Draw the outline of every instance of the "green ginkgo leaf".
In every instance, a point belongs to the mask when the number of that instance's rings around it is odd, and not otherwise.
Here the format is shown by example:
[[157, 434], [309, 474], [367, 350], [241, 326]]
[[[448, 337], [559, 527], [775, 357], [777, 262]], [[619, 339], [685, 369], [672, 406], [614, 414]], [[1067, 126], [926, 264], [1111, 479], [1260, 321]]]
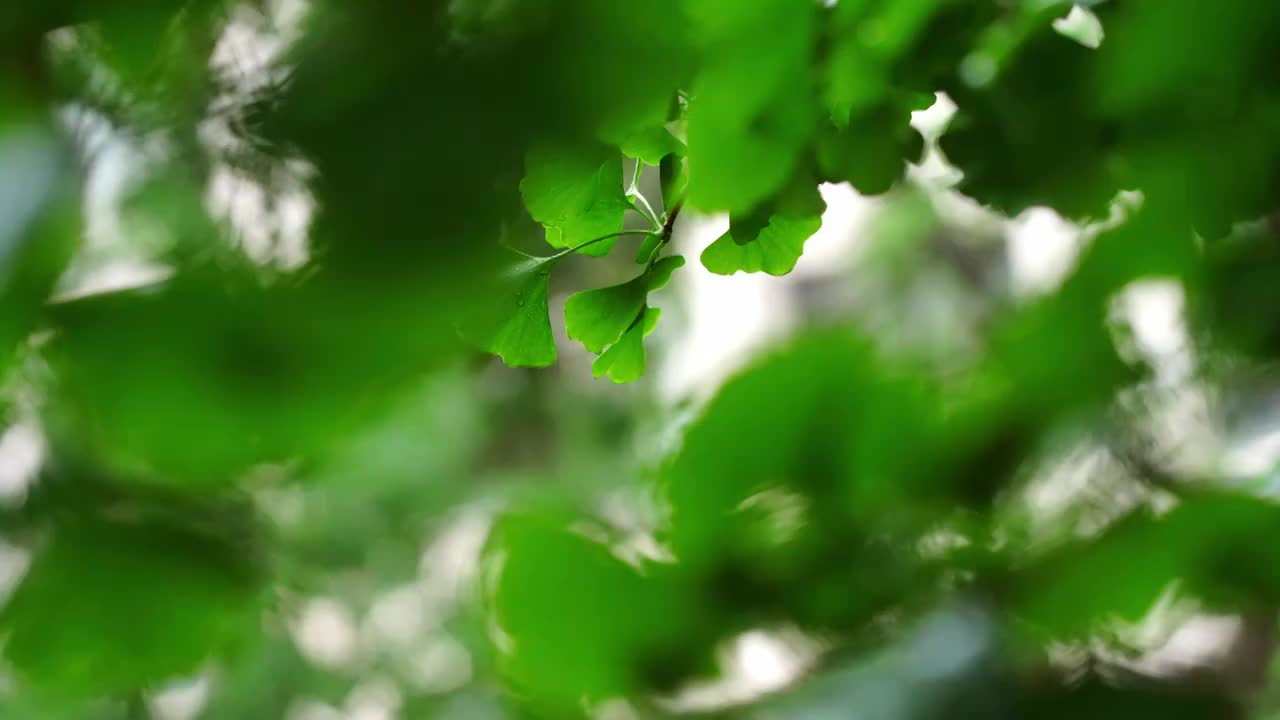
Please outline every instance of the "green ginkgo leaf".
[[645, 275], [648, 291], [653, 292], [666, 286], [676, 270], [684, 266], [685, 260], [683, 256], [673, 255], [662, 258], [654, 263]]
[[636, 158], [648, 165], [655, 166], [659, 165], [666, 156], [684, 152], [684, 145], [664, 126], [655, 126], [637, 132], [625, 139], [620, 145], [621, 151], [629, 157]]
[[564, 330], [572, 340], [578, 341], [589, 350], [598, 354], [618, 340], [644, 308], [645, 297], [649, 295], [644, 276], [640, 275], [634, 281], [577, 293], [564, 302]]
[[622, 336], [620, 340], [603, 353], [592, 365], [593, 375], [597, 378], [607, 374], [614, 383], [629, 383], [641, 377], [645, 373], [646, 359], [643, 338], [653, 331], [661, 314], [660, 308], [645, 307], [642, 314]]
[[685, 264], [683, 256], [668, 256], [657, 261], [645, 272], [628, 282], [613, 286], [576, 293], [567, 300], [565, 308], [566, 332], [571, 339], [578, 340], [590, 351], [597, 354], [604, 352], [608, 346], [618, 342], [643, 312], [648, 293], [666, 285], [674, 271]]
[[658, 250], [663, 241], [661, 235], [654, 233], [646, 236], [644, 241], [638, 249], [635, 258], [637, 264], [644, 265], [648, 263]]
[[811, 190], [808, 194], [797, 192], [785, 194], [766, 207], [740, 216], [731, 216], [730, 229], [705, 249], [701, 256], [702, 263], [711, 272], [723, 275], [731, 275], [739, 271], [751, 273], [762, 272], [772, 275], [785, 275], [793, 269], [803, 252], [805, 242], [821, 227], [821, 215], [826, 205], [817, 193]]
[[533, 258], [513, 266], [494, 279], [494, 285], [484, 301], [470, 311], [458, 324], [459, 334], [467, 341], [483, 351], [499, 356], [506, 365], [513, 367], [545, 367], [554, 363], [557, 356], [549, 318], [548, 298], [550, 270], [556, 258]]
[[619, 285], [576, 293], [568, 298], [565, 308], [566, 332], [571, 339], [579, 341], [591, 352], [599, 354], [607, 347], [619, 340], [643, 309], [648, 290], [646, 276], [642, 275], [634, 279]]
[[[602, 145], [542, 144], [531, 149], [526, 158], [526, 174], [521, 184], [525, 205], [531, 216], [545, 227], [547, 243], [558, 248], [567, 248], [597, 237], [622, 231], [625, 212], [630, 208], [622, 184], [622, 156], [615, 149]], [[595, 256], [603, 256], [609, 252], [617, 240], [610, 239], [583, 247], [579, 252]]]

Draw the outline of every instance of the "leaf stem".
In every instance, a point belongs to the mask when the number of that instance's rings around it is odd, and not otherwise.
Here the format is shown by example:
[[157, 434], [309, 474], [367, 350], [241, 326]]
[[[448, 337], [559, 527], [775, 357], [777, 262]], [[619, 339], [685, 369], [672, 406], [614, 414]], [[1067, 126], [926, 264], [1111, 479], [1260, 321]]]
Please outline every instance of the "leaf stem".
[[626, 195], [630, 201], [633, 208], [648, 220], [655, 231], [661, 229], [662, 225], [658, 215], [640, 190], [639, 183], [644, 167], [643, 161], [637, 157], [630, 185], [626, 191]]
[[538, 260], [543, 259], [537, 256], [532, 255], [516, 248], [504, 242], [499, 241], [499, 245], [503, 248], [511, 252], [526, 258], [534, 260]]
[[659, 234], [659, 230], [624, 230], [617, 232], [611, 233], [594, 238], [565, 249], [555, 254], [541, 259], [545, 262], [556, 260], [580, 250], [601, 241], [612, 238], [635, 234], [650, 236]]
[[659, 231], [662, 227], [662, 222], [659, 220], [656, 212], [641, 193], [638, 191], [631, 196], [634, 198], [634, 207], [649, 220], [654, 230]]
[[644, 165], [643, 161], [636, 157], [633, 174], [628, 192], [639, 194], [639, 183], [643, 170]]

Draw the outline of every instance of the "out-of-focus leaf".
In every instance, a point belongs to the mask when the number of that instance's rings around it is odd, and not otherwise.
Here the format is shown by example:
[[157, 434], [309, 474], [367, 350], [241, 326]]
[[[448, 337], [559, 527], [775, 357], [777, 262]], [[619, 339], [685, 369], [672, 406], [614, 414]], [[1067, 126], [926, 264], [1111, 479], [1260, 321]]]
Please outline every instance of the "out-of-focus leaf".
[[694, 83], [688, 114], [689, 174], [689, 203], [700, 210], [744, 211], [751, 209], [777, 190], [791, 175], [813, 131], [815, 119], [809, 88], [817, 13], [816, 4], [786, 0], [696, 0], [686, 5], [706, 59]]
[[[1110, 114], [1142, 114], [1156, 107], [1183, 107], [1191, 120], [1227, 115], [1239, 108], [1237, 104], [1273, 70], [1276, 45], [1265, 29], [1280, 21], [1280, 12], [1273, 3], [1257, 0], [1242, 0], [1211, 14], [1196, 2], [1173, 0], [1156, 9], [1143, 6], [1101, 6], [1108, 39], [1100, 46], [1096, 78], [1100, 109]], [[1169, 47], [1181, 47], [1181, 52], [1167, 53]]]
[[[455, 339], [442, 313], [421, 319], [421, 334], [405, 334], [415, 306], [396, 302], [352, 302], [346, 288], [327, 285], [261, 287], [246, 274], [206, 267], [181, 274], [153, 286], [92, 295], [58, 303], [48, 310], [58, 333], [40, 350], [54, 370], [47, 410], [50, 427], [59, 444], [92, 457], [128, 480], [205, 491], [225, 488], [253, 464], [311, 456], [359, 425], [385, 402], [390, 391], [446, 356]], [[311, 362], [316, 357], [328, 357], [327, 363]]]
[[578, 530], [591, 524], [555, 513], [525, 513], [502, 518], [488, 541], [485, 561], [493, 565], [487, 596], [503, 670], [531, 705], [554, 715], [575, 714], [582, 704], [631, 694], [644, 689], [646, 664], [696, 626], [696, 612], [672, 577], [659, 566], [627, 564], [608, 547]]
[[237, 547], [190, 532], [161, 526], [123, 522], [75, 521], [57, 526], [47, 545], [38, 551], [31, 568], [0, 615], [6, 637], [4, 656], [28, 682], [52, 695], [74, 697], [137, 692], [195, 672], [206, 660], [219, 656], [256, 632], [260, 602], [257, 572]]
[[[15, 345], [33, 329], [58, 278], [66, 267], [78, 243], [80, 230], [79, 181], [74, 174], [74, 161], [71, 150], [52, 128], [23, 119], [6, 117], [5, 109], [0, 109], [0, 367], [6, 367]], [[0, 104], [7, 100], [0, 87]]]
[[663, 471], [663, 486], [671, 509], [672, 546], [681, 561], [698, 567], [742, 542], [749, 519], [749, 498], [759, 496], [759, 502], [779, 502], [801, 514], [791, 519], [795, 530], [822, 535], [822, 528], [854, 531], [853, 518], [874, 518], [878, 508], [891, 506], [899, 493], [910, 492], [921, 501], [918, 510], [925, 511], [925, 497], [916, 490], [915, 464], [927, 461], [927, 434], [934, 420], [927, 395], [907, 379], [885, 373], [872, 358], [865, 343], [851, 334], [834, 331], [809, 335], [762, 360], [727, 383], [687, 431], [680, 452]]
[[[1114, 124], [1089, 112], [1092, 102], [1088, 78], [1094, 51], [1054, 32], [1047, 21], [996, 69], [996, 77], [987, 85], [973, 87], [961, 81], [949, 88], [958, 106], [957, 114], [940, 141], [942, 152], [965, 174], [959, 189], [985, 204], [1012, 215], [1034, 205], [1049, 205], [1070, 218], [1105, 217], [1108, 203], [1126, 184], [1122, 172], [1126, 165], [1116, 160], [1118, 134]], [[987, 55], [984, 62], [998, 62]]]
[[[555, 0], [560, 6], [553, 25], [559, 33], [548, 55], [554, 59], [545, 69], [554, 85], [560, 85], [568, 103], [585, 119], [595, 124], [596, 134], [602, 141], [616, 145], [640, 132], [669, 120], [669, 110], [676, 90], [687, 89], [694, 58], [690, 44], [690, 28], [683, 20], [683, 0], [655, 0], [639, 5], [622, 5], [581, 0]], [[520, 0], [535, 6], [547, 5], [537, 0]]]
[[1280, 563], [1269, 540], [1280, 527], [1280, 508], [1268, 501], [1236, 495], [1206, 494], [1189, 496], [1163, 516], [1141, 511], [1122, 519], [1099, 536], [1067, 545], [1017, 575], [1016, 612], [1036, 629], [1058, 637], [1082, 637], [1111, 621], [1135, 622], [1148, 612], [1163, 592], [1172, 588], [1223, 610], [1250, 607], [1259, 602], [1272, 602], [1280, 593]]
[[847, 181], [863, 195], [877, 195], [886, 192], [903, 177], [908, 163], [920, 161], [923, 153], [923, 140], [917, 131], [909, 125], [910, 113], [906, 108], [892, 112], [885, 110], [856, 115], [845, 128], [831, 128], [820, 134], [817, 147], [817, 157], [825, 180], [832, 182]]
[[1280, 325], [1272, 314], [1259, 312], [1258, 309], [1273, 306], [1280, 295], [1280, 239], [1272, 229], [1255, 227], [1246, 230], [1233, 237], [1208, 245], [1205, 254], [1205, 283], [1189, 295], [1192, 325], [1212, 347], [1243, 352], [1260, 357], [1275, 357], [1280, 351]]

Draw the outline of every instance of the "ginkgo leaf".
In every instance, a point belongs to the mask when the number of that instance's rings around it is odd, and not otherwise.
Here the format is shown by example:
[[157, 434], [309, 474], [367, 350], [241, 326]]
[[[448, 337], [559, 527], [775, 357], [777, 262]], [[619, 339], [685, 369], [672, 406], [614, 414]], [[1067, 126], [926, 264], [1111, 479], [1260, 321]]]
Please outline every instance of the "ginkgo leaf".
[[677, 255], [671, 255], [656, 261], [646, 274], [648, 291], [656, 291], [668, 284], [674, 272], [685, 264], [684, 256]]
[[628, 282], [613, 286], [576, 293], [567, 300], [565, 308], [566, 332], [571, 339], [578, 340], [590, 351], [598, 354], [604, 352], [607, 347], [619, 341], [643, 311], [648, 293], [667, 285], [673, 272], [684, 264], [683, 256], [668, 256], [657, 261], [645, 272]]
[[755, 239], [741, 244], [735, 241], [732, 228], [704, 250], [701, 256], [702, 263], [711, 272], [723, 275], [731, 275], [740, 271], [749, 273], [762, 272], [777, 276], [789, 273], [802, 255], [805, 241], [821, 227], [821, 217], [791, 218], [775, 215]]
[[636, 158], [648, 165], [657, 166], [669, 155], [683, 152], [685, 146], [664, 126], [656, 126], [636, 132], [620, 143], [620, 150], [629, 157]]
[[653, 331], [661, 314], [660, 308], [645, 307], [643, 316], [635, 321], [618, 342], [614, 344], [593, 363], [592, 368], [593, 375], [597, 378], [607, 374], [614, 383], [629, 383], [641, 377], [645, 371], [646, 359], [643, 338]]
[[[622, 184], [622, 157], [616, 150], [603, 145], [542, 144], [531, 149], [526, 158], [526, 174], [521, 184], [525, 205], [531, 216], [545, 227], [547, 243], [558, 248], [574, 246], [593, 238], [622, 231], [625, 212], [630, 208]], [[603, 256], [609, 252], [617, 240], [610, 239], [583, 247], [579, 252], [595, 256]]]
[[810, 182], [793, 182], [770, 202], [742, 215], [731, 216], [729, 230], [705, 249], [701, 256], [702, 263], [710, 271], [717, 274], [730, 275], [740, 271], [751, 273], [762, 271], [772, 275], [785, 275], [792, 270], [803, 252], [805, 242], [821, 227], [821, 218], [826, 206], [821, 196]]
[[565, 307], [566, 331], [569, 337], [580, 342], [589, 350], [598, 354], [619, 340], [643, 309], [648, 290], [646, 275], [641, 276], [619, 285], [576, 293], [568, 298]]
[[554, 363], [557, 355], [551, 328], [548, 305], [549, 275], [554, 258], [536, 258], [518, 264], [497, 276], [488, 299], [457, 323], [460, 336], [480, 349], [500, 357], [506, 365], [513, 367], [545, 367]]
[[637, 251], [635, 259], [635, 263], [643, 265], [648, 263], [662, 243], [662, 237], [656, 233], [647, 235], [647, 236]]

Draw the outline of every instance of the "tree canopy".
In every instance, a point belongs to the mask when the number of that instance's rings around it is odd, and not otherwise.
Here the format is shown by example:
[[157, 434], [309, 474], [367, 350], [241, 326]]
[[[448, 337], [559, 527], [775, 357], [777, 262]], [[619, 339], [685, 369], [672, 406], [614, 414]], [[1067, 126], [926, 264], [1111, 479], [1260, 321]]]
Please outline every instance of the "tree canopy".
[[[1280, 592], [1280, 518], [1272, 468], [1231, 463], [1234, 447], [1275, 436], [1280, 272], [1280, 4], [1272, 0], [649, 0], [632, 4], [597, 0], [11, 0], [0, 7], [0, 402], [7, 429], [0, 446], [0, 614], [0, 716], [22, 720], [354, 718], [1225, 718], [1280, 714], [1270, 670]], [[673, 289], [693, 274], [786, 276], [804, 265], [837, 186], [875, 202], [855, 267], [832, 267], [786, 338], [741, 357], [725, 382], [677, 402], [659, 401], [652, 370], [681, 314]], [[1045, 288], [1018, 291], [999, 234], [1037, 212], [1070, 226], [1079, 252]], [[1218, 663], [1153, 667], [1167, 625], [1199, 613], [1236, 617], [1244, 630]], [[1173, 345], [1152, 343], [1127, 307], [1151, 287], [1173, 302]], [[681, 233], [708, 218], [728, 219], [716, 238], [696, 248]], [[186, 716], [161, 702], [184, 691], [197, 698]], [[953, 106], [941, 127], [920, 120]]]

